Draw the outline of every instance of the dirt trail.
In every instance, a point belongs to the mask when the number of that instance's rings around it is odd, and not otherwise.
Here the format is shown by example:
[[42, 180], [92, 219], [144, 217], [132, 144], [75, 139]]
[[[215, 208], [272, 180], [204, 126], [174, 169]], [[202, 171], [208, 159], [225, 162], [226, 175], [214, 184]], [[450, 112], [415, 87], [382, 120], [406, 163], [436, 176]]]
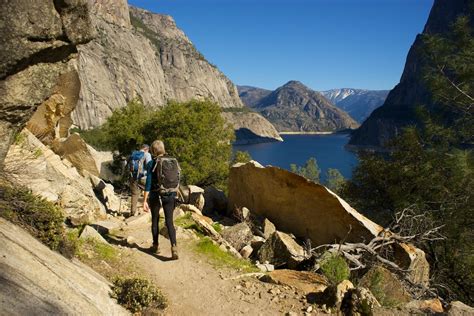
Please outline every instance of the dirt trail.
[[170, 261], [170, 241], [160, 236], [161, 255], [152, 255], [145, 250], [151, 243], [150, 224], [144, 224], [137, 227], [121, 231], [120, 235], [124, 237], [132, 236], [140, 248], [131, 252], [130, 259], [139, 267], [143, 268], [143, 272], [153, 279], [166, 296], [169, 302], [169, 307], [165, 310], [164, 315], [236, 315], [240, 314], [255, 315], [277, 315], [292, 311], [302, 315], [307, 304], [303, 302], [302, 295], [289, 288], [271, 284], [264, 283], [252, 278], [238, 279], [229, 279], [242, 273], [226, 269], [219, 269], [212, 266], [204, 255], [196, 253], [192, 248], [195, 241], [182, 232], [178, 234], [178, 240], [180, 260]]

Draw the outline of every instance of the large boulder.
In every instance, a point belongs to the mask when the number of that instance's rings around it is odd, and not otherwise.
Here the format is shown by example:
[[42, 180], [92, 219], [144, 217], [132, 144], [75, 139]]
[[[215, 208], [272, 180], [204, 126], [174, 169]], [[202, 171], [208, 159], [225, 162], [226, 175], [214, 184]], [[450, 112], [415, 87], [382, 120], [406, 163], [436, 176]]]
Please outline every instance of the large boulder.
[[272, 234], [261, 247], [258, 252], [258, 257], [261, 262], [269, 262], [277, 267], [286, 266], [290, 268], [294, 268], [305, 259], [305, 251], [290, 235], [277, 231]]
[[102, 203], [105, 206], [107, 211], [116, 212], [122, 212], [122, 209], [125, 208], [125, 202], [122, 206], [121, 197], [116, 194], [113, 185], [105, 182], [101, 179], [95, 176], [85, 173], [90, 179], [94, 191], [97, 197]]
[[[76, 55], [78, 45], [90, 41], [96, 34], [91, 22], [87, 0], [67, 1], [59, 1], [47, 0], [40, 1], [19, 0], [15, 1], [3, 1], [0, 16], [0, 36], [1, 40], [0, 53], [0, 164], [8, 151], [13, 135], [21, 129], [29, 119], [37, 107], [43, 108], [38, 116], [39, 127], [38, 132], [44, 131], [43, 136], [51, 135], [51, 123], [56, 122], [57, 132], [62, 133], [69, 125], [68, 119], [70, 108], [78, 97], [80, 88], [76, 69], [77, 63]], [[53, 121], [42, 124], [50, 118], [49, 114], [53, 114]]]
[[248, 225], [244, 222], [230, 227], [223, 230], [221, 234], [223, 238], [229, 242], [235, 249], [240, 250], [247, 245], [249, 245], [253, 237], [252, 231]]
[[100, 275], [77, 260], [69, 260], [45, 246], [22, 229], [5, 220], [0, 218], [0, 233], [2, 237], [2, 242], [0, 246], [0, 278], [2, 282], [0, 289], [0, 314], [5, 315], [129, 315], [127, 311], [116, 303], [110, 296], [110, 284]]
[[82, 177], [72, 165], [67, 160], [63, 160], [27, 130], [25, 129], [18, 137], [17, 142], [12, 145], [5, 159], [5, 170], [13, 182], [19, 185], [23, 185], [31, 189], [32, 192], [58, 204], [64, 210], [66, 217], [70, 220], [73, 225], [79, 225], [85, 223], [89, 223], [106, 218], [106, 210], [94, 193], [89, 179]]
[[[343, 241], [349, 242], [366, 242], [386, 232], [381, 226], [373, 222], [355, 210], [346, 202], [327, 188], [298, 175], [277, 167], [270, 166], [264, 167], [254, 160], [244, 164], [240, 163], [233, 166], [230, 171], [229, 182], [229, 195], [228, 212], [233, 212], [234, 208], [247, 207], [260, 216], [267, 218], [281, 230], [293, 233], [297, 237], [311, 240], [313, 246]], [[401, 267], [411, 271], [411, 280], [416, 283], [426, 285], [429, 280], [429, 265], [422, 250], [407, 244], [400, 243], [394, 246], [396, 263]]]
[[258, 214], [267, 218], [283, 231], [289, 231], [302, 238], [310, 238], [313, 245], [319, 245], [337, 242], [345, 238], [349, 242], [357, 242], [370, 240], [379, 234], [383, 228], [365, 217], [352, 208], [342, 199], [322, 185], [310, 181], [303, 177], [280, 168], [271, 166], [264, 167], [254, 161], [244, 164], [236, 164], [230, 169], [229, 184], [229, 203], [230, 211], [234, 208], [247, 207]]

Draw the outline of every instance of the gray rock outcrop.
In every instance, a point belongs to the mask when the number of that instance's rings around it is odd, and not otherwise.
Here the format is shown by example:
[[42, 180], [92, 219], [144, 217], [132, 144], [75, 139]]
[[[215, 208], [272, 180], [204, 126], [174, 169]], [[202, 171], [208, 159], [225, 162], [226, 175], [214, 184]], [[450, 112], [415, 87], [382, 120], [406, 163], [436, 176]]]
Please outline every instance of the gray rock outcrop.
[[22, 229], [1, 218], [0, 219], [0, 234], [2, 241], [0, 248], [0, 278], [1, 282], [0, 291], [0, 314], [5, 315], [130, 315], [127, 311], [116, 303], [110, 296], [110, 284], [100, 275], [77, 260], [69, 260], [45, 246]]
[[[211, 99], [224, 108], [244, 108], [234, 84], [221, 72], [204, 58], [170, 16], [152, 13], [142, 9], [127, 6], [126, 0], [107, 0], [106, 2], [91, 0], [93, 19], [98, 35], [96, 39], [79, 47], [79, 73], [81, 84], [80, 99], [72, 116], [75, 124], [84, 130], [101, 125], [111, 114], [113, 110], [123, 107], [132, 99], [138, 97], [146, 104], [155, 107], [164, 106], [169, 100], [186, 101], [193, 99]], [[260, 116], [260, 121], [250, 127], [254, 134], [252, 139], [266, 140], [269, 134], [275, 139], [279, 137], [272, 125]], [[246, 126], [241, 126], [241, 121], [230, 116], [225, 117], [237, 130]], [[258, 125], [262, 120], [266, 122], [264, 127]]]
[[[0, 162], [2, 162], [8, 150], [12, 136], [23, 127], [26, 122], [32, 115], [34, 110], [43, 103], [48, 103], [56, 108], [61, 108], [67, 113], [71, 98], [75, 98], [79, 90], [74, 81], [69, 79], [76, 77], [75, 70], [77, 45], [88, 42], [96, 34], [91, 26], [89, 11], [86, 0], [68, 1], [55, 1], [51, 0], [35, 1], [19, 0], [17, 1], [3, 1], [0, 16], [0, 146]], [[65, 88], [61, 83], [66, 81], [72, 84]]]
[[62, 159], [26, 129], [18, 137], [17, 141], [11, 146], [5, 159], [4, 164], [5, 171], [9, 174], [11, 180], [17, 184], [26, 186], [35, 194], [39, 195], [59, 205], [64, 211], [66, 217], [70, 220], [73, 225], [88, 223], [105, 218], [106, 212], [104, 207], [94, 194], [90, 180], [80, 175], [75, 167], [67, 159]]

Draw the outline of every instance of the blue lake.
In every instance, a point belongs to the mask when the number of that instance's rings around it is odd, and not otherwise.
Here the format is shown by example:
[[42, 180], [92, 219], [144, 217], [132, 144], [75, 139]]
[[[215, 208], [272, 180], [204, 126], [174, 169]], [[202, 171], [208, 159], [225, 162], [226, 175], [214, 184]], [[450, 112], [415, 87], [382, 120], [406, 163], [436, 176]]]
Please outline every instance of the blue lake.
[[249, 152], [252, 158], [263, 165], [271, 165], [280, 167], [289, 170], [292, 163], [303, 166], [310, 157], [315, 157], [321, 170], [321, 180], [324, 181], [327, 169], [332, 168], [338, 169], [346, 178], [351, 178], [352, 170], [357, 164], [357, 158], [355, 154], [343, 148], [349, 140], [349, 135], [345, 134], [330, 134], [328, 135], [282, 135], [284, 142], [277, 142], [246, 145], [234, 145], [234, 151], [240, 150]]

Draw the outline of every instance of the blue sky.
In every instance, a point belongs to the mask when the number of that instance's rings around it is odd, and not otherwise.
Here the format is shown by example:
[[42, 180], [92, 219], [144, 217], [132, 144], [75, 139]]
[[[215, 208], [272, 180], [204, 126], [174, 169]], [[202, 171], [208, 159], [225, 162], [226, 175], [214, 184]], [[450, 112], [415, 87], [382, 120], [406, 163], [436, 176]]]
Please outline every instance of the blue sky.
[[274, 89], [290, 80], [298, 80], [316, 90], [346, 87], [372, 89], [390, 89], [399, 82], [407, 53], [417, 34], [422, 31], [434, 0], [128, 0], [129, 4], [155, 12], [172, 15], [179, 26], [209, 61], [217, 66], [237, 85], [250, 85], [270, 89]]

